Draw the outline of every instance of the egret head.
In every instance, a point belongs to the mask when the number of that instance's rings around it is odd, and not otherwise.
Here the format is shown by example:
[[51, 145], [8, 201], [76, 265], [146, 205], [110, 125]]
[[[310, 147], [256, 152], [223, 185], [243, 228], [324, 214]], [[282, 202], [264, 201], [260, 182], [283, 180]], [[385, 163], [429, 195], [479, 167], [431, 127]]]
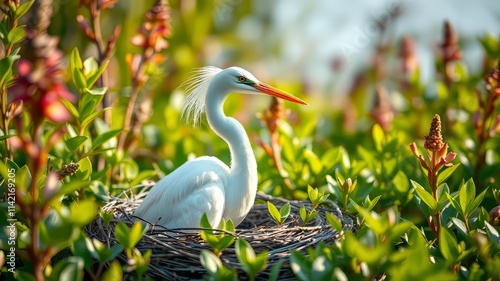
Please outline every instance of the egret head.
[[[221, 85], [228, 87], [230, 91], [245, 94], [263, 94], [272, 96], [293, 102], [306, 105], [308, 104], [306, 102], [294, 96], [279, 89], [273, 87], [265, 83], [261, 82], [252, 74], [246, 70], [239, 67], [230, 67], [218, 73], [214, 79]], [[225, 84], [228, 83], [229, 85]]]
[[[306, 102], [290, 94], [259, 81], [256, 77], [246, 70], [239, 67], [230, 67], [223, 70], [216, 67], [208, 66], [198, 70], [187, 80], [180, 86], [185, 88], [185, 92], [189, 93], [183, 105], [182, 112], [183, 118], [188, 121], [192, 121], [195, 125], [199, 123], [204, 112], [207, 100], [207, 93], [212, 93], [223, 99], [227, 95], [232, 92], [244, 94], [263, 94], [272, 96], [297, 103], [307, 105]], [[217, 98], [214, 96], [209, 98]]]

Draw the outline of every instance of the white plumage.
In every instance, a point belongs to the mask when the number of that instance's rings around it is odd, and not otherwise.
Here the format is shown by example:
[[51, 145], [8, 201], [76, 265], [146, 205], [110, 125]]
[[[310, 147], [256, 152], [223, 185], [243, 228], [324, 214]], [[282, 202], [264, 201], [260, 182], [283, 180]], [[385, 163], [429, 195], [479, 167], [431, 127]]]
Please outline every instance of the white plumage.
[[133, 214], [153, 223], [157, 223], [170, 229], [176, 229], [197, 228], [203, 214], [206, 213], [212, 228], [217, 228], [222, 218], [226, 220], [231, 219], [235, 226], [241, 223], [250, 210], [254, 202], [257, 189], [257, 167], [254, 155], [247, 135], [242, 125], [233, 118], [225, 116], [223, 110], [223, 103], [229, 93], [234, 92], [246, 94], [266, 94], [298, 103], [307, 104], [303, 101], [289, 94], [258, 81], [250, 72], [238, 67], [231, 67], [223, 70], [215, 67], [202, 67], [183, 84], [189, 94], [186, 99], [182, 111], [183, 118], [191, 120], [196, 126], [200, 121], [205, 111], [208, 122], [215, 133], [229, 144], [231, 155], [231, 163], [230, 168], [216, 157], [204, 156], [187, 162], [167, 176], [160, 180], [152, 189]]

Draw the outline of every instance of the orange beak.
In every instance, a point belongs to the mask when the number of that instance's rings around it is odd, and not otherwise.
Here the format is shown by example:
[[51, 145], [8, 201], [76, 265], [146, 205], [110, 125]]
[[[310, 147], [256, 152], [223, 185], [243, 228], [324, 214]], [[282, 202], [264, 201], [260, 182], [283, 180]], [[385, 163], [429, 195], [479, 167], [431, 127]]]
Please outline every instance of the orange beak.
[[264, 83], [260, 82], [252, 86], [262, 93], [275, 97], [283, 99], [289, 101], [305, 105], [309, 105], [306, 102], [288, 93]]

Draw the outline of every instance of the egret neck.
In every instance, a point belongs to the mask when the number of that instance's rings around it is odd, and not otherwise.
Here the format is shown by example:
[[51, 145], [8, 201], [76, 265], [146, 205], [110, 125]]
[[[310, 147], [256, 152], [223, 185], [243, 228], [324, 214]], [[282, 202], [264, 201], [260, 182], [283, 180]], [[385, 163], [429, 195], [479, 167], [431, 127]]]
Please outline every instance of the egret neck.
[[213, 131], [227, 143], [230, 149], [231, 158], [229, 182], [232, 184], [225, 190], [226, 202], [223, 217], [226, 221], [229, 217], [233, 217], [233, 222], [236, 226], [243, 220], [254, 203], [257, 187], [257, 166], [255, 158], [248, 136], [242, 125], [235, 119], [224, 114], [223, 105], [229, 90], [223, 91], [213, 89], [218, 87], [209, 87], [206, 99], [206, 112], [208, 123], [212, 127]]

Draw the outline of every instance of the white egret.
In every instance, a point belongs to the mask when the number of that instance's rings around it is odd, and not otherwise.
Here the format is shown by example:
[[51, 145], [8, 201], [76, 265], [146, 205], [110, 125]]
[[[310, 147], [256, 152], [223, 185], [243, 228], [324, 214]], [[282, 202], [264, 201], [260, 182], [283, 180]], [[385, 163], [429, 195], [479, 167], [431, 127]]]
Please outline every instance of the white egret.
[[199, 121], [205, 111], [208, 123], [215, 133], [230, 145], [231, 163], [230, 167], [215, 157], [203, 156], [187, 162], [159, 181], [151, 190], [134, 214], [150, 222], [156, 223], [170, 229], [198, 228], [202, 215], [206, 213], [211, 226], [216, 229], [222, 219], [226, 220], [231, 219], [236, 226], [242, 222], [254, 204], [257, 188], [257, 166], [249, 139], [242, 125], [233, 118], [226, 116], [223, 111], [223, 104], [227, 96], [233, 92], [248, 94], [265, 94], [301, 104], [308, 104], [297, 97], [258, 81], [250, 72], [238, 67], [231, 67], [223, 70], [215, 67], [203, 67], [184, 83], [187, 87], [188, 95], [183, 106], [182, 113], [185, 118], [192, 119], [195, 123]]

